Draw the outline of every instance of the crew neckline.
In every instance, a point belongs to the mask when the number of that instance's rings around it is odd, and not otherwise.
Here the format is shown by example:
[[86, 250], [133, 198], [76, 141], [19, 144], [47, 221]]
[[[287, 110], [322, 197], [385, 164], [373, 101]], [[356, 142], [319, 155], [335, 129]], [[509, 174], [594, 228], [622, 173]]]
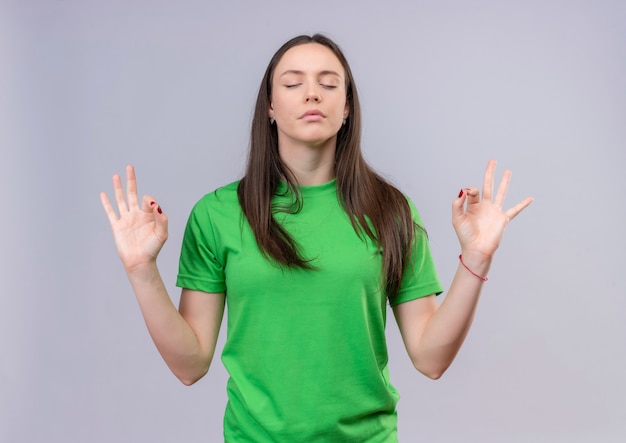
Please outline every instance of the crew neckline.
[[[332, 192], [336, 192], [337, 187], [336, 184], [336, 177], [330, 181], [319, 185], [300, 186], [296, 187], [301, 191], [303, 197], [312, 197], [324, 195]], [[287, 191], [287, 183], [281, 180], [278, 185], [275, 194], [279, 196]]]

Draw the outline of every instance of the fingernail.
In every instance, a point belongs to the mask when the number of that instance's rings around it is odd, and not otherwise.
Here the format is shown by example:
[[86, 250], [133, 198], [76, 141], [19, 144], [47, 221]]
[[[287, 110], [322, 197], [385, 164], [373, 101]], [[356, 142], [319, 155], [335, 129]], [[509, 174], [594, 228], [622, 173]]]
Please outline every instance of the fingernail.
[[151, 201], [150, 204], [150, 206], [153, 206], [155, 203], [155, 201]]
[[464, 191], [462, 188], [459, 193], [458, 198], [461, 198], [463, 196], [464, 192]]
[[157, 208], [158, 213], [161, 214], [162, 214], [162, 210], [160, 206]]

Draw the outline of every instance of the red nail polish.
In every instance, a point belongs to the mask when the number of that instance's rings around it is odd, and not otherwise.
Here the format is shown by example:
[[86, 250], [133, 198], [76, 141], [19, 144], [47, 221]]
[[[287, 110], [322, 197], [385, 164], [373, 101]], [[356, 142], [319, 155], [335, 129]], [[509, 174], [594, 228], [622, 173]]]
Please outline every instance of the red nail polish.
[[152, 201], [150, 202], [150, 206], [152, 206], [156, 203], [153, 201]]
[[464, 191], [462, 188], [459, 193], [458, 198], [461, 198], [463, 196], [464, 192]]
[[158, 213], [161, 214], [162, 214], [162, 210], [160, 206], [157, 208]]

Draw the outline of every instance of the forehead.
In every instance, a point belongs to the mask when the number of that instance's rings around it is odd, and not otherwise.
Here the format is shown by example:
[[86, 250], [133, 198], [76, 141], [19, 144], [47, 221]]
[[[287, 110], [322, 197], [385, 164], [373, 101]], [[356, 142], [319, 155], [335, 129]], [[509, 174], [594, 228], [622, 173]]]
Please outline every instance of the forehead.
[[314, 73], [324, 71], [332, 71], [336, 72], [342, 77], [344, 77], [344, 70], [342, 64], [332, 50], [325, 46], [317, 43], [307, 43], [290, 48], [285, 52], [276, 66], [274, 73], [275, 77], [279, 76], [288, 71], [300, 71], [305, 73], [310, 72]]

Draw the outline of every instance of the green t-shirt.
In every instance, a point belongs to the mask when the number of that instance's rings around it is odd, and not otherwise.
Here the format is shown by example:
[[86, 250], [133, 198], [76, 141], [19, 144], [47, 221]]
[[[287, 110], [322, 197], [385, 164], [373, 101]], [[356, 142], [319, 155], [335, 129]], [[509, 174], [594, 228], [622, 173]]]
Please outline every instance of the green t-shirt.
[[[399, 395], [389, 381], [387, 348], [385, 339], [386, 297], [382, 290], [381, 255], [376, 246], [366, 235], [358, 236], [337, 197], [336, 181], [318, 186], [302, 187], [303, 207], [296, 213], [275, 212], [275, 217], [298, 243], [304, 257], [311, 260], [315, 270], [287, 269], [269, 261], [260, 252], [251, 229], [241, 210], [237, 197], [237, 182], [205, 195], [195, 206], [190, 216], [183, 241], [177, 286], [207, 292], [226, 292], [227, 314], [227, 337], [221, 358], [230, 376], [227, 387], [228, 401], [224, 421], [224, 433], [226, 442], [397, 442], [397, 417], [395, 408]], [[394, 304], [441, 292], [426, 238], [418, 233], [413, 266], [405, 274], [401, 289]], [[289, 202], [289, 196], [274, 197], [275, 204]], [[416, 222], [422, 223], [411, 203]]]

